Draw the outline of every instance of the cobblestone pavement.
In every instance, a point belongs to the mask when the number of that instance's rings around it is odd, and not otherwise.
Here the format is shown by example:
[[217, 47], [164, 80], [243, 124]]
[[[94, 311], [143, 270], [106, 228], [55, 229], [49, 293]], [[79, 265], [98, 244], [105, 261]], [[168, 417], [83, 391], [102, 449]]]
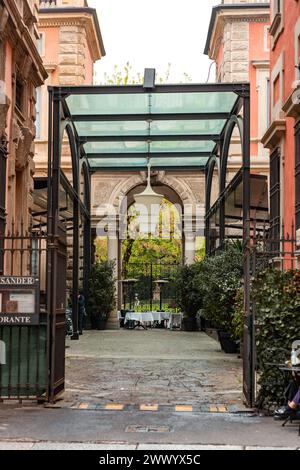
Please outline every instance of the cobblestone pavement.
[[241, 360], [235, 355], [227, 355], [221, 352], [219, 344], [204, 333], [175, 332], [162, 330], [119, 330], [121, 331], [85, 332], [78, 342], [68, 341], [66, 368], [66, 391], [64, 403], [72, 405], [82, 402], [100, 404], [115, 403], [131, 405], [148, 404], [171, 405], [227, 404], [242, 404], [242, 377]]

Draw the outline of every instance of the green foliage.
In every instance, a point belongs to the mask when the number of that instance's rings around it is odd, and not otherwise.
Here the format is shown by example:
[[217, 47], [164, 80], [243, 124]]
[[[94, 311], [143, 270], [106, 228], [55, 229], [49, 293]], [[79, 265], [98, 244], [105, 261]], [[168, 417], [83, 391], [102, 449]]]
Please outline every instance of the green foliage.
[[97, 237], [95, 241], [95, 253], [97, 262], [102, 262], [107, 261], [108, 253], [107, 254], [108, 249], [108, 245], [107, 238], [105, 237]]
[[237, 290], [235, 298], [234, 311], [233, 317], [232, 320], [232, 330], [234, 339], [242, 342], [243, 338], [244, 322], [244, 290], [242, 287]]
[[234, 246], [228, 246], [227, 250], [220, 253], [213, 257], [208, 257], [203, 261], [201, 271], [198, 276], [198, 281], [203, 298], [203, 309], [205, 318], [211, 322], [216, 328], [227, 331], [234, 335], [235, 329], [233, 321], [237, 291], [242, 286], [243, 268], [243, 256], [239, 249]]
[[282, 403], [283, 392], [285, 383], [283, 374], [275, 367], [267, 364], [278, 364], [283, 363], [290, 358], [292, 342], [300, 339], [300, 271], [283, 271], [271, 268], [258, 275], [252, 284], [252, 294], [255, 307], [256, 322], [257, 324], [256, 339], [257, 355], [259, 375], [259, 383], [260, 389], [257, 404], [260, 408], [269, 408]]
[[135, 204], [130, 207], [128, 213], [128, 238], [123, 242], [122, 251], [124, 269], [126, 270], [128, 263], [157, 263], [162, 261], [166, 264], [176, 264], [181, 262], [181, 250], [182, 242], [181, 242], [179, 226], [180, 218], [178, 210], [175, 205], [164, 199], [161, 205], [156, 233], [144, 239], [144, 235], [139, 236], [136, 225], [138, 220], [138, 217]]
[[201, 308], [202, 306], [202, 297], [201, 286], [198, 280], [199, 278], [199, 274], [202, 270], [202, 263], [196, 263], [189, 266], [183, 266], [179, 268], [175, 278], [175, 283], [176, 301], [179, 307], [186, 317], [194, 317]]
[[[104, 85], [115, 85], [119, 86], [124, 85], [139, 85], [143, 83], [143, 78], [144, 72], [138, 72], [134, 71], [132, 66], [128, 60], [123, 67], [115, 64], [113, 72], [110, 76], [107, 72], [104, 75], [104, 81], [103, 83], [98, 79], [96, 71], [94, 77], [94, 83]], [[161, 75], [157, 75], [156, 80], [156, 84], [165, 84], [170, 81], [171, 63], [168, 63], [165, 72]], [[189, 73], [184, 72], [180, 83], [188, 83], [192, 82], [192, 78], [187, 74]]]
[[[165, 264], [173, 264], [180, 263], [181, 257], [181, 240], [153, 239], [149, 238], [148, 240], [125, 240], [123, 243], [123, 256], [125, 256], [129, 245], [131, 250], [130, 253], [129, 263], [142, 263], [146, 264], [163, 262]], [[124, 267], [126, 271], [126, 266], [124, 266]]]
[[97, 317], [101, 316], [106, 318], [115, 307], [116, 303], [116, 292], [114, 275], [115, 263], [106, 261], [105, 262], [97, 263], [92, 266], [89, 284], [89, 296], [88, 301], [89, 311], [91, 315]]

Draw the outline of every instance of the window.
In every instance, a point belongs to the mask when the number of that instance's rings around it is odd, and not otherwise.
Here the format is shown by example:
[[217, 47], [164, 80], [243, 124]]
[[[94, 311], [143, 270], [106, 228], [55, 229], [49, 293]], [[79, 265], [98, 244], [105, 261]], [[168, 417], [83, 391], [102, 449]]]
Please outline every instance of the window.
[[295, 176], [296, 182], [295, 180], [296, 192], [296, 230], [300, 229], [300, 122], [296, 125], [295, 132]]
[[23, 96], [24, 86], [22, 82], [18, 76], [16, 80], [15, 93], [16, 97], [15, 98], [15, 104], [18, 109], [22, 112], [23, 104]]
[[44, 33], [40, 33], [37, 42], [37, 48], [39, 53], [41, 57], [44, 57], [45, 55], [45, 35]]
[[267, 127], [268, 129], [271, 123], [271, 104], [270, 95], [271, 97], [270, 88], [270, 79], [267, 79], [267, 95], [266, 97], [267, 101], [266, 106], [267, 104]]
[[272, 22], [270, 29], [270, 33], [272, 37], [272, 47], [274, 48], [277, 40], [284, 27], [284, 0], [272, 0], [271, 6], [271, 10]]
[[280, 75], [278, 75], [273, 84], [274, 90], [274, 107], [277, 104], [280, 99]]
[[272, 251], [278, 252], [280, 248], [280, 220], [281, 216], [280, 212], [280, 173], [281, 175], [280, 166], [280, 152], [278, 148], [271, 154], [270, 169], [270, 224], [272, 244]]
[[36, 128], [36, 138], [39, 139], [41, 138], [41, 103], [42, 93], [42, 89], [40, 86], [36, 91], [36, 124], [35, 122]]

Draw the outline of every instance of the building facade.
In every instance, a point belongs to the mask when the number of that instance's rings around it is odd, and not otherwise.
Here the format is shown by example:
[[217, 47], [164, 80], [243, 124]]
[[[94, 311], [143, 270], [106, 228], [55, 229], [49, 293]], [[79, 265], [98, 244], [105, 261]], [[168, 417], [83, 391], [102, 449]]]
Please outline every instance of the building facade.
[[[205, 54], [216, 63], [216, 82], [250, 82], [251, 114], [251, 170], [257, 174], [268, 175], [269, 171], [269, 164], [268, 153], [261, 143], [261, 139], [268, 125], [268, 119], [269, 59], [270, 50], [269, 41], [270, 9], [268, 0], [222, 0], [221, 4], [213, 8], [209, 28], [205, 50]], [[241, 150], [239, 134], [234, 131], [229, 152], [227, 183], [231, 181], [241, 166]], [[211, 204], [215, 202], [218, 196], [218, 181], [216, 176], [213, 186]]]
[[[93, 85], [94, 63], [105, 55], [105, 51], [96, 10], [88, 7], [87, 0], [40, 0], [39, 21], [38, 27], [39, 35], [39, 51], [48, 74], [48, 78], [44, 85], [38, 91], [37, 116], [37, 130], [35, 152], [35, 160], [36, 176], [47, 176], [48, 150], [48, 86], [67, 85]], [[63, 170], [70, 175], [71, 164], [68, 143], [64, 142]]]
[[300, 2], [296, 0], [271, 0], [271, 13], [272, 23], [270, 28], [271, 44], [270, 58], [271, 62], [270, 85], [270, 123], [267, 131], [263, 137], [263, 143], [270, 151], [270, 178], [271, 182], [270, 195], [270, 206], [273, 237], [283, 236], [283, 223], [285, 228], [285, 235], [291, 235], [294, 225], [297, 233], [297, 243], [300, 247], [300, 128]]
[[[66, 86], [93, 85], [94, 64], [105, 55], [105, 51], [98, 18], [96, 10], [88, 6], [87, 0], [39, 0], [39, 21], [38, 25], [39, 39], [39, 50], [44, 66], [48, 73], [48, 77], [44, 85], [37, 89], [37, 111], [35, 153], [35, 180], [37, 188], [45, 187], [48, 173], [48, 120], [49, 102], [48, 87], [55, 86]], [[66, 213], [66, 218], [70, 219], [67, 230], [68, 255], [67, 260], [67, 292], [69, 299], [72, 295], [74, 278], [74, 272], [78, 262], [79, 278], [79, 286], [81, 290], [84, 283], [84, 268], [83, 263], [84, 241], [83, 231], [84, 221], [80, 220], [79, 253], [79, 260], [73, 258], [74, 248], [76, 243], [74, 227], [70, 221], [74, 218], [74, 210], [71, 203]], [[62, 152], [61, 169], [71, 186], [76, 187], [76, 183], [73, 179], [72, 168], [72, 163], [69, 140], [65, 131], [62, 143]], [[47, 192], [44, 188], [44, 195], [37, 189], [34, 194], [35, 210], [37, 214], [47, 211]], [[84, 199], [84, 176], [83, 170], [79, 176], [82, 202]]]
[[9, 228], [13, 221], [24, 222], [24, 229], [28, 229], [33, 202], [34, 144], [36, 112], [36, 89], [42, 85], [48, 77], [37, 48], [39, 34], [37, 29], [38, 15], [38, 2], [34, 0], [0, 0], [0, 6], [0, 142], [0, 185], [1, 189], [0, 212], [0, 229], [3, 233], [5, 219]]

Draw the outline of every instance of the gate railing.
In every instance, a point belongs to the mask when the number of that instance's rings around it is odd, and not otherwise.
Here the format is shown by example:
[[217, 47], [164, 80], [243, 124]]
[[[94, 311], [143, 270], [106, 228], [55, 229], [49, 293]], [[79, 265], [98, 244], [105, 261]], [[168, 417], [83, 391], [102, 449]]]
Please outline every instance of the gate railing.
[[129, 263], [122, 269], [123, 295], [123, 308], [133, 309], [137, 311], [142, 310], [165, 310], [176, 311], [176, 293], [174, 287], [174, 281], [176, 273], [179, 267], [178, 263]]
[[[36, 399], [47, 400], [48, 396], [49, 332], [49, 313], [47, 308], [46, 291], [47, 236], [41, 227], [30, 227], [26, 229], [24, 223], [16, 224], [12, 223], [11, 229], [0, 235], [0, 256], [2, 269], [1, 276], [19, 278], [32, 277], [39, 281], [39, 298], [38, 309], [39, 321], [31, 326], [3, 324], [3, 319], [1, 316], [0, 331], [0, 341], [2, 353], [0, 360], [0, 399]], [[16, 294], [2, 294], [0, 290], [0, 312], [2, 312], [2, 295], [12, 295], [17, 298]], [[13, 302], [10, 297], [10, 306], [18, 302]]]
[[294, 270], [298, 268], [297, 264], [296, 247], [296, 234], [294, 225], [293, 224], [288, 232], [283, 225], [281, 229], [281, 236], [277, 237], [272, 237], [272, 231], [266, 226], [257, 230], [255, 226], [252, 226], [250, 231], [251, 235], [244, 252], [245, 258], [244, 288], [245, 296], [245, 305], [246, 309], [245, 313], [244, 338], [244, 395], [247, 403], [252, 406], [256, 399], [256, 381], [257, 369], [256, 338], [256, 307], [255, 302], [251, 294], [252, 286], [252, 280], [262, 271], [269, 267], [273, 267], [282, 270]]

